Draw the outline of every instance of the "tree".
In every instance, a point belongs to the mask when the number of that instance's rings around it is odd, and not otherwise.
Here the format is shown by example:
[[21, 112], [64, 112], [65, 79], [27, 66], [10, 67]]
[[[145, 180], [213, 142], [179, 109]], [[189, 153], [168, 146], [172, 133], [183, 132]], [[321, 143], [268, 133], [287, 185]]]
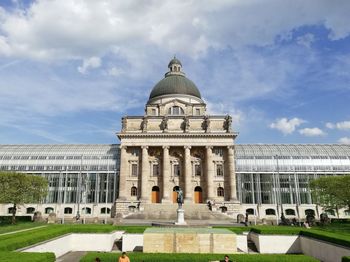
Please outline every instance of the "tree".
[[12, 224], [16, 223], [15, 217], [16, 215], [17, 207], [19, 204], [32, 203], [36, 203], [41, 201], [47, 194], [48, 187], [48, 183], [46, 179], [40, 176], [30, 175], [22, 173], [10, 172], [0, 172], [0, 203], [13, 203], [12, 214]]
[[313, 198], [316, 203], [326, 208], [336, 209], [337, 213], [339, 208], [347, 207], [350, 211], [350, 175], [343, 175], [341, 176], [334, 176], [322, 177], [314, 180], [310, 182], [310, 187]]

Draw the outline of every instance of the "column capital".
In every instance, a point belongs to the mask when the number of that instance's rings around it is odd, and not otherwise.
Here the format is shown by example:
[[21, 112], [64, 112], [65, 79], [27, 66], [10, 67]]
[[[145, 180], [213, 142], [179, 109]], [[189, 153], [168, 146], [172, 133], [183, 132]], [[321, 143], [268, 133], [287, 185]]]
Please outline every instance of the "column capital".
[[213, 149], [213, 146], [205, 146], [206, 149]]
[[167, 145], [166, 145], [161, 147], [164, 149], [169, 149], [171, 147]]
[[227, 149], [230, 150], [234, 150], [234, 146], [232, 144], [231, 146], [227, 146]]
[[191, 146], [185, 145], [187, 146], [184, 146], [185, 149], [191, 149]]
[[120, 145], [119, 148], [122, 150], [126, 150], [127, 148], [128, 147], [124, 145]]
[[146, 146], [141, 146], [142, 149], [146, 149], [146, 150], [150, 147]]

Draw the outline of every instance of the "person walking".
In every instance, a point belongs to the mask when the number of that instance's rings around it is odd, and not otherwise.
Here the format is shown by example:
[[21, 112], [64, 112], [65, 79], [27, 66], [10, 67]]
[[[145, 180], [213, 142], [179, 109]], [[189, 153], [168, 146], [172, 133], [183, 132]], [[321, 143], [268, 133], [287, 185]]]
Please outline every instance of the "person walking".
[[130, 260], [128, 256], [127, 257], [126, 252], [123, 252], [121, 256], [119, 257], [118, 262], [130, 262]]

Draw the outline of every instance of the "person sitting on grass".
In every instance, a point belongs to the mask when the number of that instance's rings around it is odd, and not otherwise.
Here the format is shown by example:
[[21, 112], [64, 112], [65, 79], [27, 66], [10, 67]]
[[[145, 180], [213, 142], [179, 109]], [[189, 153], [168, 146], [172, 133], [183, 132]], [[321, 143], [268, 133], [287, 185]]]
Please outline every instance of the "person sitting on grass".
[[220, 262], [232, 262], [229, 258], [229, 256], [227, 255], [225, 255], [224, 260], [220, 260]]
[[122, 252], [122, 255], [119, 257], [118, 262], [130, 262], [130, 260], [126, 254], [126, 252]]

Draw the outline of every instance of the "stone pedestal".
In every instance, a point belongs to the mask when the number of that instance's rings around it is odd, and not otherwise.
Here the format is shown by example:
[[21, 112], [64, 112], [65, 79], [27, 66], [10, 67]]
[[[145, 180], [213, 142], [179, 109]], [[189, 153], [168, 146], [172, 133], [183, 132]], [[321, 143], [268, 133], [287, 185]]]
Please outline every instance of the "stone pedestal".
[[143, 236], [143, 252], [146, 253], [208, 253], [231, 254], [237, 252], [237, 235], [227, 229], [211, 228], [164, 228], [154, 227], [152, 228], [147, 228]]
[[184, 210], [180, 208], [178, 208], [177, 211], [177, 221], [174, 223], [177, 225], [186, 225], [187, 223], [185, 222], [184, 215]]

